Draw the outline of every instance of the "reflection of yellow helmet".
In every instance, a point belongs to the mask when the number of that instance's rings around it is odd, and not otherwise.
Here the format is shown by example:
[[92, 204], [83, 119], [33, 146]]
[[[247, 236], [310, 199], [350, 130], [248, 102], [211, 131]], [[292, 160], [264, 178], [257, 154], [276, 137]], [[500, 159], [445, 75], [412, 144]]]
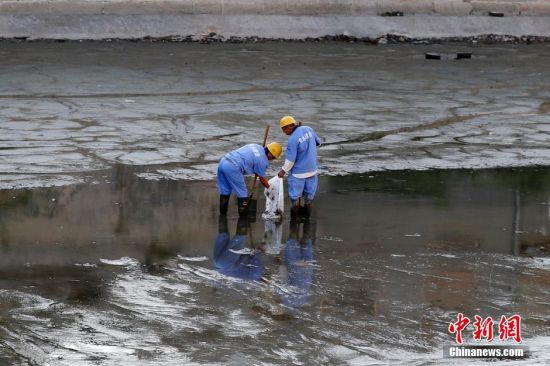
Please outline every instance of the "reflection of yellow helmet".
[[280, 119], [280, 128], [282, 128], [289, 125], [296, 124], [296, 120], [291, 116], [285, 116]]
[[280, 144], [276, 142], [272, 142], [268, 144], [267, 143], [266, 147], [271, 154], [272, 154], [275, 159], [278, 159], [280, 156], [282, 152], [282, 148]]

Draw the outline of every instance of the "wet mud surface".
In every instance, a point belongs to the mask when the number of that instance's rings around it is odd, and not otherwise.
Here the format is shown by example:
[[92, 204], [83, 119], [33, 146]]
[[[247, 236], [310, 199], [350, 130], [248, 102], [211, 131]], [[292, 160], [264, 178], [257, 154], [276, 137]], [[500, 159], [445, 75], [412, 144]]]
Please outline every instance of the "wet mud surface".
[[[60, 187], [0, 190], [0, 365], [58, 365], [305, 364], [367, 365], [388, 364], [449, 364], [441, 349], [454, 340], [446, 329], [459, 313], [494, 317], [519, 313], [523, 318], [523, 344], [532, 351], [529, 359], [505, 364], [542, 365], [550, 361], [547, 345], [550, 340], [550, 169], [544, 168], [485, 170], [402, 171], [321, 178], [313, 219], [294, 225], [286, 219], [280, 227], [237, 219], [235, 204], [232, 200], [227, 220], [218, 219], [215, 183], [164, 179], [156, 181], [139, 178], [132, 166], [118, 165], [90, 177], [97, 184], [77, 184]], [[470, 334], [464, 334], [467, 343], [474, 343]]]
[[[107, 169], [120, 164], [144, 168], [137, 173], [142, 179], [209, 180], [214, 177], [216, 163], [222, 154], [238, 145], [261, 140], [266, 124], [275, 127], [280, 116], [289, 113], [315, 128], [326, 145], [319, 150], [322, 175], [337, 175], [385, 170], [445, 168], [477, 168], [546, 165], [548, 161], [550, 84], [550, 48], [549, 44], [527, 45], [476, 45], [456, 43], [437, 45], [396, 45], [374, 46], [344, 43], [189, 44], [113, 42], [46, 42], [18, 43], [3, 41], [0, 45], [0, 188], [53, 186], [92, 180], [79, 173]], [[425, 52], [448, 54], [459, 52], [472, 52], [472, 60], [425, 60]], [[274, 127], [270, 139], [284, 141], [284, 136]]]
[[[19, 365], [342, 364], [447, 364], [441, 349], [453, 340], [446, 328], [459, 311], [470, 317], [522, 314], [524, 344], [531, 349], [530, 359], [506, 364], [548, 364], [550, 335], [549, 239], [550, 171], [546, 168], [509, 168], [548, 164], [550, 81], [548, 71], [550, 45], [480, 46], [462, 44], [369, 46], [343, 43], [303, 44], [196, 44], [0, 42], [0, 360], [0, 364]], [[325, 145], [318, 150], [322, 173], [314, 218], [305, 224], [274, 226], [237, 220], [234, 201], [227, 221], [218, 219], [214, 173], [219, 156], [239, 145], [260, 140], [266, 125], [275, 126], [280, 115], [291, 113], [316, 129]], [[472, 60], [425, 60], [424, 52], [454, 53], [473, 52]], [[274, 127], [271, 138], [284, 142], [284, 136]], [[469, 170], [469, 168], [508, 167], [501, 170]]]

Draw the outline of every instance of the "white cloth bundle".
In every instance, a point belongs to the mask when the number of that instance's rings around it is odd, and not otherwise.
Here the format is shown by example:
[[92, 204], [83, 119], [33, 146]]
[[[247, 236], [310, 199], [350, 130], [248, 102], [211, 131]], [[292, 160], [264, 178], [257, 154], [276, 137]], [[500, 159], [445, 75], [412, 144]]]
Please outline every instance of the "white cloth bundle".
[[282, 223], [271, 220], [264, 220], [264, 234], [263, 239], [264, 247], [266, 254], [276, 255], [280, 254], [281, 249], [282, 245]]
[[277, 221], [282, 219], [284, 212], [284, 194], [283, 179], [276, 176], [268, 181], [270, 187], [269, 189], [265, 189], [264, 194], [266, 198], [266, 208], [262, 216], [263, 220], [268, 220]]

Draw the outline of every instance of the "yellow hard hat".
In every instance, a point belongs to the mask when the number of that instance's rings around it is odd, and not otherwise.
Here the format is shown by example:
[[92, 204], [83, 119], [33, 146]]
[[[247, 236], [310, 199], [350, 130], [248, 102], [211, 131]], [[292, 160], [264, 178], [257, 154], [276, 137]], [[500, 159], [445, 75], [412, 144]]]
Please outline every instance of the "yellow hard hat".
[[275, 159], [278, 159], [280, 156], [282, 152], [282, 148], [280, 144], [276, 142], [270, 142], [270, 143], [266, 145], [266, 147], [271, 154], [272, 154]]
[[291, 116], [287, 116], [289, 115], [282, 117], [280, 120], [280, 128], [282, 128], [289, 125], [296, 124], [296, 120]]

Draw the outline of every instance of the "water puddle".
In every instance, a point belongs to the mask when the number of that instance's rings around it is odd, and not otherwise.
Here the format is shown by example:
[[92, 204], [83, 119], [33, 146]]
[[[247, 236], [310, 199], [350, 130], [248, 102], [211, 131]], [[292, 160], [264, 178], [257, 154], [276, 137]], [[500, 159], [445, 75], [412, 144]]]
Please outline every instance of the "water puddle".
[[543, 364], [550, 361], [546, 345], [550, 336], [550, 168], [486, 170], [404, 171], [321, 178], [313, 219], [293, 224], [286, 219], [281, 226], [266, 225], [261, 221], [238, 220], [233, 200], [227, 219], [217, 217], [217, 195], [213, 181], [145, 180], [135, 168], [120, 166], [88, 177], [97, 184], [77, 184], [60, 187], [0, 190], [0, 363], [15, 365], [36, 364], [44, 365], [237, 364], [446, 364], [441, 350], [454, 339], [446, 329], [458, 312], [497, 319], [504, 315], [520, 314], [523, 318], [523, 344], [531, 349], [530, 359], [520, 364]]

